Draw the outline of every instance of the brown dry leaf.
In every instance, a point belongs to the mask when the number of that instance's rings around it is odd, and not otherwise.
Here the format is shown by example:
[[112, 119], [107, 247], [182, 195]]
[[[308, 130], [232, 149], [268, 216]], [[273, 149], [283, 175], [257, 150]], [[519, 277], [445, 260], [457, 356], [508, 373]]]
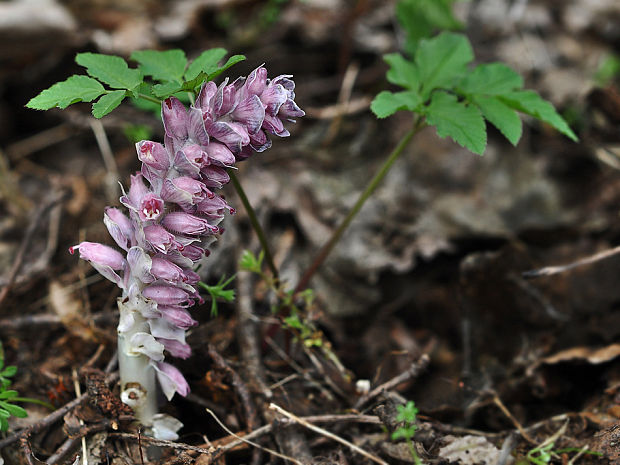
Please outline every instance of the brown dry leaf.
[[89, 324], [83, 319], [83, 306], [66, 288], [57, 281], [51, 281], [49, 287], [49, 298], [50, 306], [54, 313], [58, 316], [65, 327], [74, 335], [87, 341], [96, 341], [98, 340]]
[[[448, 443], [439, 450], [438, 456], [451, 462], [457, 462], [463, 465], [496, 464], [500, 456], [500, 450], [493, 444], [484, 437], [480, 436], [467, 435], [462, 437], [447, 436], [443, 439]], [[505, 463], [510, 463], [514, 460], [511, 456]]]

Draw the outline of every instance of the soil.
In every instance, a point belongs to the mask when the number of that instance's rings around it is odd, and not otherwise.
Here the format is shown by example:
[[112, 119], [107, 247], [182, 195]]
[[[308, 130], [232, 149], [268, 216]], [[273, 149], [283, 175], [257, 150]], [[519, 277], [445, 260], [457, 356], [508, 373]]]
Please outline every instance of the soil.
[[[387, 85], [382, 55], [398, 49], [403, 34], [394, 21], [394, 2], [378, 0], [255, 0], [111, 1], [77, 0], [34, 2], [0, 1], [0, 299], [0, 335], [7, 364], [19, 367], [11, 385], [20, 395], [50, 402], [57, 410], [23, 402], [28, 418], [10, 418], [10, 430], [0, 436], [0, 464], [68, 463], [257, 464], [277, 463], [330, 464], [413, 463], [412, 445], [424, 464], [620, 464], [620, 293], [618, 284], [620, 223], [620, 73], [601, 74], [620, 52], [620, 7], [616, 0], [481, 0], [454, 4], [479, 62], [505, 61], [524, 75], [526, 85], [553, 102], [581, 138], [577, 144], [539, 123], [526, 119], [522, 141], [514, 148], [490, 127], [486, 154], [479, 158], [427, 129], [417, 135], [310, 282], [314, 300], [294, 302], [309, 334], [287, 325], [290, 305], [281, 304], [412, 122], [405, 113], [378, 121], [368, 109], [370, 100]], [[119, 398], [115, 362], [118, 289], [66, 250], [82, 240], [111, 243], [101, 219], [105, 205], [118, 205], [119, 189], [140, 166], [128, 133], [139, 125], [155, 140], [163, 140], [161, 123], [154, 115], [127, 104], [97, 122], [86, 104], [36, 113], [23, 105], [44, 88], [82, 70], [73, 61], [76, 53], [89, 51], [127, 56], [136, 48], [182, 48], [190, 58], [213, 46], [248, 58], [227, 72], [233, 79], [264, 63], [271, 75], [294, 74], [297, 102], [308, 114], [290, 128], [291, 136], [240, 165], [237, 174], [266, 232], [283, 285], [277, 293], [259, 276], [237, 268], [244, 250], [258, 254], [260, 246], [239, 198], [230, 184], [222, 190], [238, 213], [224, 220], [226, 230], [199, 272], [209, 285], [234, 274], [235, 302], [219, 302], [217, 315], [211, 315], [211, 300], [191, 311], [200, 324], [187, 336], [194, 355], [175, 363], [190, 383], [191, 394], [164, 404], [161, 409], [184, 423], [178, 441], [156, 441], [144, 434]], [[412, 444], [390, 436], [400, 426], [397, 407], [411, 400], [419, 410]]]

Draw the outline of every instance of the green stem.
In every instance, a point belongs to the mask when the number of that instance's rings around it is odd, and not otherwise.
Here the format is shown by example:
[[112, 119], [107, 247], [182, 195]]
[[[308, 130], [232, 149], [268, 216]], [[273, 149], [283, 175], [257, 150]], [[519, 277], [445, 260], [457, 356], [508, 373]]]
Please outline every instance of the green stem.
[[332, 235], [328, 242], [324, 245], [310, 266], [301, 278], [295, 289], [295, 294], [301, 291], [307, 287], [311, 278], [322, 264], [351, 222], [360, 210], [368, 198], [372, 195], [383, 179], [393, 164], [397, 159], [413, 137], [424, 126], [421, 119], [415, 122], [413, 128], [407, 132], [369, 183], [345, 218]]
[[40, 405], [45, 407], [53, 411], [57, 409], [51, 404], [45, 401], [39, 400], [39, 399], [24, 397], [14, 397], [9, 400], [14, 401], [23, 402]]
[[242, 202], [250, 220], [252, 227], [256, 233], [264, 253], [267, 264], [273, 275], [274, 279], [278, 280], [278, 271], [273, 260], [264, 231], [260, 225], [255, 211], [251, 205], [246, 195], [233, 170], [229, 170], [230, 179], [234, 187]]
[[157, 104], [161, 105], [162, 101], [162, 100], [150, 96], [145, 94], [139, 93], [137, 93], [137, 97]]
[[407, 443], [415, 465], [422, 465], [422, 462], [417, 453], [414, 445], [412, 440], [408, 438]]

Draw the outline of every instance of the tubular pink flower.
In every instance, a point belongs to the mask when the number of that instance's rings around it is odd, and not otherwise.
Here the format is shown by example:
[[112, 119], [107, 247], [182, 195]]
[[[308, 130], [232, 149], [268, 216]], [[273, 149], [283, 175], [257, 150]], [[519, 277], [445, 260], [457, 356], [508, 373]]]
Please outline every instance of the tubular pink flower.
[[166, 229], [176, 234], [191, 235], [199, 235], [214, 234], [219, 232], [219, 228], [210, 224], [207, 220], [184, 212], [173, 212], [166, 215], [163, 219], [161, 223]]
[[79, 250], [80, 258], [81, 258], [95, 264], [108, 267], [114, 270], [122, 270], [126, 263], [125, 259], [121, 253], [110, 247], [102, 244], [90, 242], [83, 242], [78, 245], [69, 248], [69, 253], [74, 254], [76, 250]]
[[169, 154], [163, 145], [155, 142], [143, 140], [143, 141], [137, 143], [136, 148], [139, 160], [153, 169], [160, 171], [167, 170], [170, 166]]
[[158, 378], [164, 394], [170, 401], [177, 391], [180, 395], [185, 397], [190, 391], [189, 385], [179, 370], [174, 366], [164, 362], [159, 362], [157, 363], [153, 363], [154, 368], [156, 369]]
[[150, 285], [143, 289], [142, 294], [147, 298], [153, 300], [162, 305], [179, 305], [185, 307], [190, 306], [190, 297], [188, 293], [182, 289], [174, 286], [164, 285]]

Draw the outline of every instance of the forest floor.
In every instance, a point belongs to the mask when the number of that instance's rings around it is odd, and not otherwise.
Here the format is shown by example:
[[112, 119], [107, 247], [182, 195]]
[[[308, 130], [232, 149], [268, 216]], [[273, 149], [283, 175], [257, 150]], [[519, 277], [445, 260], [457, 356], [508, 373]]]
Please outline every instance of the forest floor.
[[[237, 175], [264, 225], [283, 281], [292, 288], [410, 124], [410, 116], [399, 114], [379, 122], [368, 109], [371, 98], [386, 87], [384, 55], [399, 48], [392, 0], [315, 0], [275, 2], [245, 0], [121, 1], [0, 1], [0, 301], [0, 335], [7, 364], [19, 367], [11, 385], [22, 395], [51, 402], [57, 411], [26, 403], [28, 418], [10, 420], [11, 430], [0, 437], [0, 464], [72, 463], [87, 454], [88, 463], [243, 464], [281, 463], [326, 464], [414, 463], [408, 444], [389, 435], [398, 427], [397, 406], [412, 400], [419, 410], [414, 445], [424, 464], [620, 464], [620, 256], [610, 252], [620, 241], [620, 98], [618, 73], [603, 76], [614, 52], [620, 53], [620, 7], [616, 1], [482, 0], [455, 4], [479, 62], [505, 61], [524, 75], [527, 85], [554, 103], [581, 138], [577, 144], [542, 125], [527, 121], [521, 143], [515, 148], [490, 129], [488, 150], [480, 158], [425, 129], [415, 138], [311, 282], [316, 300], [302, 311], [316, 331], [300, 342], [298, 334], [283, 326], [284, 315], [271, 312], [277, 299], [260, 278], [237, 268], [244, 249], [258, 254], [259, 246], [240, 201], [230, 186], [223, 191], [238, 213], [224, 220], [226, 231], [199, 273], [210, 284], [235, 273], [236, 302], [219, 302], [218, 316], [211, 316], [209, 300], [192, 314], [201, 323], [188, 334], [193, 356], [177, 364], [190, 383], [191, 395], [176, 398], [162, 409], [184, 422], [178, 442], [155, 442], [116, 413], [115, 361], [118, 289], [66, 250], [83, 240], [109, 242], [101, 217], [105, 205], [118, 205], [119, 181], [125, 185], [139, 164], [127, 133], [140, 125], [155, 141], [164, 138], [159, 120], [128, 104], [99, 122], [90, 117], [88, 105], [37, 113], [24, 104], [44, 88], [81, 70], [73, 61], [76, 53], [88, 51], [125, 55], [139, 48], [182, 48], [190, 58], [213, 46], [248, 56], [227, 75], [245, 75], [263, 62], [271, 75], [294, 74], [298, 103], [307, 113], [274, 148], [243, 163]], [[607, 257], [542, 276], [522, 273], [552, 265], [566, 265], [603, 253]]]

